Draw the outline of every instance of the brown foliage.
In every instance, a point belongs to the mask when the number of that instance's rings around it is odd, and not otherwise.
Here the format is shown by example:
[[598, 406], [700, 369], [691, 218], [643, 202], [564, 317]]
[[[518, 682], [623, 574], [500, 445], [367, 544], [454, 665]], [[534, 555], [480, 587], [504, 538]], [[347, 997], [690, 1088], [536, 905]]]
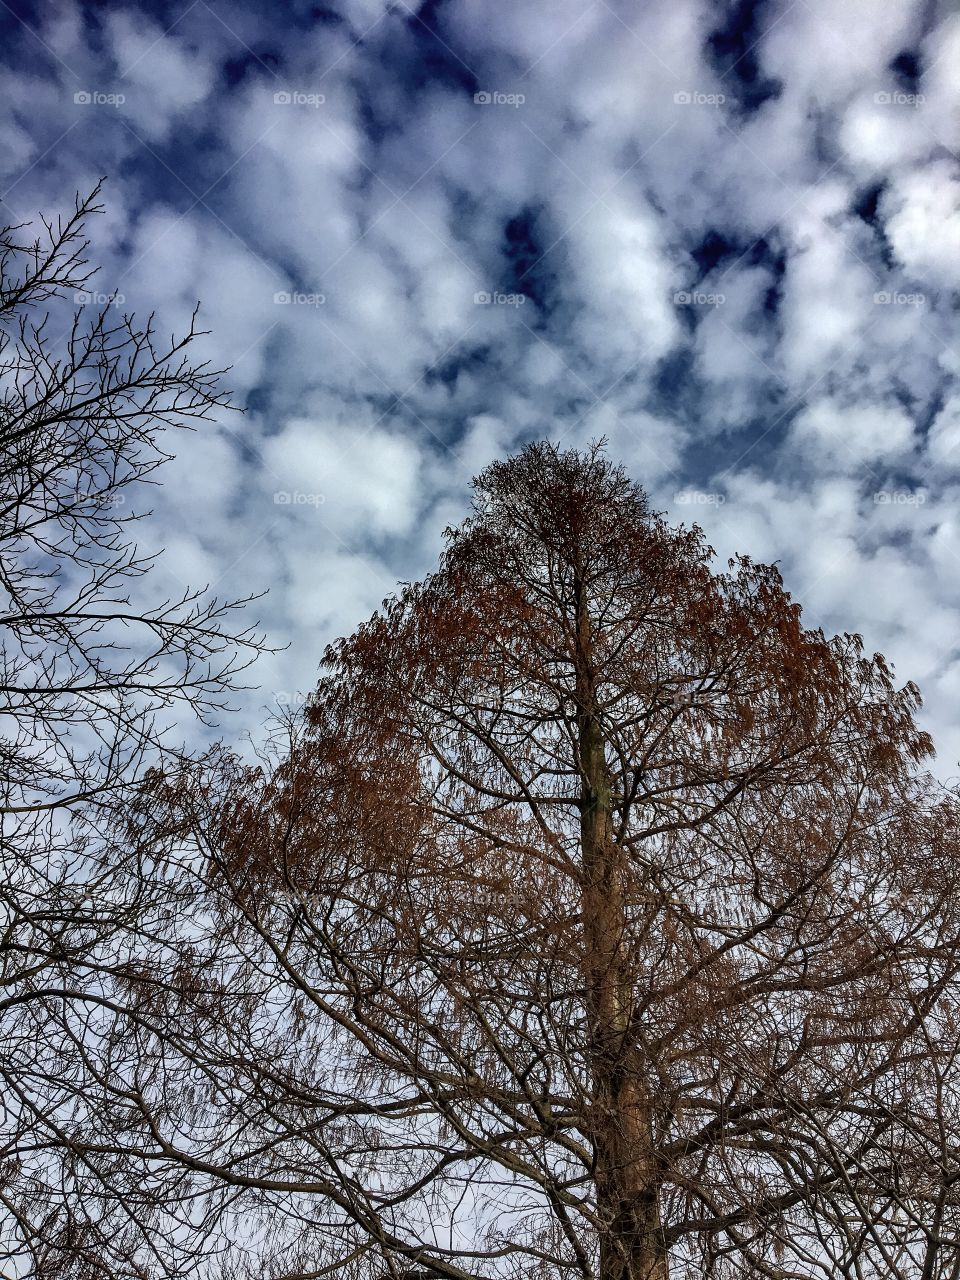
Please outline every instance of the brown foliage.
[[149, 1148], [268, 1215], [273, 1274], [403, 1275], [409, 1267], [448, 1277], [598, 1276], [603, 1280], [659, 1280], [666, 1276], [954, 1276], [957, 1248], [957, 803], [922, 771], [932, 745], [913, 719], [919, 698], [852, 634], [831, 638], [805, 627], [775, 568], [740, 559], [718, 573], [699, 529], [670, 529], [600, 446], [580, 455], [540, 444], [489, 468], [476, 482], [475, 513], [449, 536], [437, 572], [404, 590], [353, 635], [330, 648], [304, 725], [293, 723], [280, 760], [250, 771], [219, 755], [201, 772], [159, 779], [136, 821], [138, 838], [155, 850], [197, 849], [213, 914], [205, 945], [231, 981], [202, 1008], [203, 1032], [176, 1047], [219, 1085], [200, 1130], [176, 1135], [153, 1118], [165, 1091], [139, 1098]]

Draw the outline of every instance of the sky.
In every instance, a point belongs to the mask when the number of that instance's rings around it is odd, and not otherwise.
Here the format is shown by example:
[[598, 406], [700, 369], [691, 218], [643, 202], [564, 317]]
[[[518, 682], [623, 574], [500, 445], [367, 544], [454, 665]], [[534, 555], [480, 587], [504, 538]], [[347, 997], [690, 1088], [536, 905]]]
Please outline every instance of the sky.
[[205, 358], [233, 367], [228, 380], [244, 410], [182, 437], [139, 533], [145, 548], [160, 550], [157, 588], [210, 584], [222, 596], [270, 590], [256, 610], [280, 653], [257, 664], [258, 690], [242, 696], [242, 724], [254, 729], [266, 709], [295, 702], [314, 685], [324, 644], [366, 618], [399, 581], [419, 578], [436, 562], [443, 528], [466, 514], [472, 474], [537, 437], [580, 446], [600, 436], [674, 522], [699, 523], [722, 559], [737, 552], [778, 563], [810, 626], [859, 632], [922, 689], [944, 779], [960, 775], [960, 162], [960, 4], [877, 0], [653, 0], [330, 0], [329, 5], [224, 3], [0, 3], [3, 121], [0, 137], [0, 219], [9, 224], [64, 210], [105, 175], [104, 213], [90, 226], [97, 290], [175, 330], [201, 301]]

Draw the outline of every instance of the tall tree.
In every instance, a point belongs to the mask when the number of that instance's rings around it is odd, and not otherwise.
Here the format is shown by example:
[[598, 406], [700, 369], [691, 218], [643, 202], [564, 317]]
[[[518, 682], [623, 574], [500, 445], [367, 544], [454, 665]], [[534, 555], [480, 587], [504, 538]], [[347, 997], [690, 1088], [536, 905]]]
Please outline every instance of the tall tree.
[[[607, 1280], [766, 1276], [955, 1276], [960, 1257], [947, 1227], [954, 1213], [956, 1063], [949, 1032], [958, 976], [958, 803], [924, 772], [932, 744], [915, 723], [916, 687], [896, 691], [882, 656], [866, 657], [860, 637], [806, 629], [776, 570], [741, 559], [718, 572], [700, 530], [669, 527], [600, 446], [581, 454], [537, 443], [478, 477], [473, 515], [449, 535], [437, 572], [404, 590], [353, 635], [327, 650], [323, 680], [276, 762], [253, 769], [218, 751], [203, 771], [156, 772], [125, 834], [190, 875], [202, 866], [204, 897], [187, 927], [196, 965], [105, 1085], [100, 1106], [129, 1138], [85, 1148], [91, 1161], [136, 1149], [152, 1168], [182, 1169], [235, 1209], [263, 1214], [273, 1275], [508, 1277], [577, 1275]], [[209, 1084], [190, 1132], [170, 1123], [184, 1079]], [[132, 1073], [166, 1027], [177, 1026], [148, 1082]]]

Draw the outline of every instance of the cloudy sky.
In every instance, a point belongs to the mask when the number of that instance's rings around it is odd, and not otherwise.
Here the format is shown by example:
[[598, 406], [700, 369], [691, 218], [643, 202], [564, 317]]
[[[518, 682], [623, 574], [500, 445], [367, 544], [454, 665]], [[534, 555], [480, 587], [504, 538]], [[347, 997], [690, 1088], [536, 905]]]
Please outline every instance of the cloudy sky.
[[226, 595], [271, 589], [261, 615], [284, 653], [263, 663], [245, 715], [312, 686], [322, 645], [366, 616], [399, 580], [421, 576], [437, 556], [440, 530], [465, 512], [469, 477], [490, 460], [537, 436], [576, 445], [602, 434], [663, 511], [703, 525], [718, 552], [778, 561], [810, 624], [859, 632], [923, 690], [944, 778], [960, 774], [960, 163], [960, 7], [934, 0], [774, 0], [725, 4], [710, 0], [346, 0], [267, 7], [217, 0], [134, 5], [0, 2], [5, 120], [0, 143], [0, 218], [12, 223], [64, 208], [106, 174], [106, 211], [91, 228], [102, 290], [119, 290], [125, 310], [156, 311], [165, 328], [181, 324], [198, 298], [210, 329], [204, 353], [227, 365], [244, 414], [181, 440], [143, 539], [159, 548], [168, 585], [210, 583]]

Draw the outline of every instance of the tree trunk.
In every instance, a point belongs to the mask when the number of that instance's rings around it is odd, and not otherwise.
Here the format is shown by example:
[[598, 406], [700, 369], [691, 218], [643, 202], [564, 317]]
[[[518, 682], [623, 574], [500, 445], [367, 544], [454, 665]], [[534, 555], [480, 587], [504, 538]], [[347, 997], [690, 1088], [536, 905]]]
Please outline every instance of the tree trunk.
[[595, 1180], [598, 1212], [602, 1222], [599, 1280], [668, 1280], [668, 1258], [662, 1240], [659, 1207], [659, 1179], [653, 1149], [652, 1110], [641, 1055], [630, 1041], [633, 981], [626, 945], [622, 851], [614, 839], [610, 780], [596, 698], [591, 625], [583, 583], [576, 582], [578, 736], [582, 775], [581, 828], [583, 934], [593, 1093], [592, 1133], [595, 1151]]

